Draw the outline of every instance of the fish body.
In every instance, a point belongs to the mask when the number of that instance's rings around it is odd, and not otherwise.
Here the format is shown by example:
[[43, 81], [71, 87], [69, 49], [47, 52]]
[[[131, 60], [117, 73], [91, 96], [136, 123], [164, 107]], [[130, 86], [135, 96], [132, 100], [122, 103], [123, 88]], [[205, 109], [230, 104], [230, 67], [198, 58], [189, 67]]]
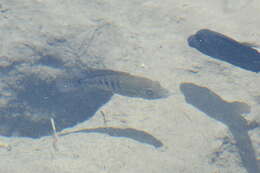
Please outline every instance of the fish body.
[[254, 72], [259, 72], [260, 70], [260, 54], [258, 51], [247, 44], [244, 44], [239, 42], [220, 33], [206, 29], [201, 29], [203, 30], [199, 30], [196, 34], [192, 35], [188, 38], [188, 42], [189, 46], [195, 48], [201, 52], [213, 58], [228, 62], [229, 63], [244, 69]]
[[151, 80], [147, 78], [132, 75], [128, 73], [110, 70], [102, 70], [97, 69], [93, 70], [89, 70], [80, 75], [72, 79], [65, 80], [61, 83], [62, 87], [66, 86], [69, 89], [73, 89], [85, 87], [90, 87], [100, 89], [111, 92], [117, 94], [130, 97], [137, 97], [147, 99], [153, 99], [164, 98], [169, 96], [169, 91], [161, 86], [159, 82]]

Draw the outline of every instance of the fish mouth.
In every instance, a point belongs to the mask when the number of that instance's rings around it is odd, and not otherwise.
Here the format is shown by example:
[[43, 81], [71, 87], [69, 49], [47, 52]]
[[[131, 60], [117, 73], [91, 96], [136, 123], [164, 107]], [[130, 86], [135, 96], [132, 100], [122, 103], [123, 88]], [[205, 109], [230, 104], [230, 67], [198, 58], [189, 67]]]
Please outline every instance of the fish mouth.
[[188, 44], [190, 47], [194, 47], [195, 45], [196, 40], [195, 35], [192, 35], [188, 37], [187, 42], [188, 40]]
[[173, 93], [166, 89], [162, 89], [160, 92], [158, 97], [154, 99], [166, 98], [172, 95]]
[[144, 99], [153, 100], [166, 98], [170, 96], [171, 95], [173, 94], [168, 90], [164, 88], [161, 88], [160, 91], [153, 95], [151, 95], [147, 96], [147, 95], [143, 97]]

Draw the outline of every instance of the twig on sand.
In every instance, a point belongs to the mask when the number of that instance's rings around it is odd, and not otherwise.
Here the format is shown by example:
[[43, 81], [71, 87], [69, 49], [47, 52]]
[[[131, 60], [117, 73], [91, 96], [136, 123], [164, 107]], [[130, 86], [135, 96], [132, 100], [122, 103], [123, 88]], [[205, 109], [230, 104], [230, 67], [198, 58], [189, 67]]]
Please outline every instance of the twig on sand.
[[106, 114], [102, 111], [100, 111], [101, 114], [103, 118], [104, 125], [106, 126], [107, 125], [107, 121], [105, 115]]
[[55, 123], [53, 118], [50, 118], [52, 128], [53, 132], [53, 136], [52, 134], [53, 138], [53, 143], [52, 144], [55, 151], [59, 151], [57, 144], [58, 142], [58, 136], [56, 130]]

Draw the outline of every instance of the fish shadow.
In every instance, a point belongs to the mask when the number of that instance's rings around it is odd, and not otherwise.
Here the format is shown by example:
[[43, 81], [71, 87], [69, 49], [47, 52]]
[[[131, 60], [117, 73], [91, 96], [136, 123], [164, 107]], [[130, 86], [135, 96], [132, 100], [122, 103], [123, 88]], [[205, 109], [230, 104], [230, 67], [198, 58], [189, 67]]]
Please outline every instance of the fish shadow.
[[203, 87], [190, 83], [181, 83], [180, 88], [181, 92], [184, 94], [186, 102], [192, 105], [196, 108], [203, 112], [208, 116], [216, 120], [221, 122], [227, 126], [232, 134], [236, 142], [236, 146], [239, 152], [240, 157], [242, 162], [242, 164], [249, 173], [253, 173], [260, 172], [260, 166], [257, 162], [256, 155], [250, 138], [247, 131], [260, 125], [256, 124], [248, 124], [245, 118], [241, 114], [250, 112], [250, 107], [246, 104], [242, 102], [228, 102], [224, 100], [214, 92], [205, 87]]
[[106, 127], [99, 127], [97, 128], [90, 128], [82, 129], [70, 132], [61, 133], [59, 136], [63, 136], [76, 133], [97, 133], [106, 134], [113, 137], [125, 138], [129, 138], [136, 141], [141, 143], [150, 145], [156, 148], [159, 148], [163, 146], [163, 143], [159, 140], [150, 134], [144, 131], [139, 130], [131, 128], [124, 128]]

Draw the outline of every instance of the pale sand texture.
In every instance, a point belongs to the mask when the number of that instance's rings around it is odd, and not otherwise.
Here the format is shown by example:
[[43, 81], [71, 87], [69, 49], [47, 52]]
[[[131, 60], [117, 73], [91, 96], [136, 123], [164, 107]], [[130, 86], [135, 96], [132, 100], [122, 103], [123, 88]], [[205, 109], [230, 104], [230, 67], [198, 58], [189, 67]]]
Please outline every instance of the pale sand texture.
[[[208, 88], [228, 102], [238, 101], [246, 103], [251, 106], [251, 113], [245, 117], [249, 120], [256, 120], [260, 122], [259, 112], [260, 78], [258, 74], [243, 70], [229, 64], [212, 59], [189, 47], [186, 40], [188, 36], [203, 28], [211, 29], [225, 34], [238, 40], [260, 43], [260, 14], [260, 1], [253, 0], [246, 3], [242, 1], [188, 0], [170, 0], [158, 1], [134, 0], [130, 1], [114, 0], [103, 1], [99, 0], [30, 0], [16, 1], [1, 0], [0, 22], [1, 56], [7, 56], [13, 42], [21, 42], [26, 40], [30, 42], [40, 43], [45, 34], [60, 36], [69, 32], [71, 27], [77, 27], [84, 31], [84, 27], [95, 25], [99, 23], [110, 23], [114, 28], [112, 37], [104, 37], [116, 41], [114, 45], [99, 44], [93, 54], [99, 53], [104, 57], [104, 64], [110, 69], [124, 71], [143, 76], [159, 81], [162, 85], [174, 94], [169, 98], [151, 101], [114, 95], [110, 101], [100, 109], [93, 118], [67, 131], [71, 131], [82, 128], [111, 127], [122, 128], [131, 128], [144, 131], [161, 141], [162, 147], [156, 147], [125, 137], [115, 137], [99, 133], [73, 133], [60, 137], [57, 144], [60, 151], [54, 151], [51, 136], [38, 139], [22, 138], [9, 138], [1, 137], [1, 140], [11, 144], [13, 150], [9, 151], [0, 147], [0, 172], [11, 173], [108, 173], [220, 173], [247, 173], [241, 165], [238, 154], [225, 151], [218, 162], [211, 163], [212, 153], [219, 150], [222, 143], [219, 139], [230, 135], [226, 126], [210, 118], [200, 111], [185, 102], [184, 96], [179, 89], [179, 85], [183, 82], [190, 82]], [[250, 133], [258, 158], [260, 157], [259, 127]], [[107, 122], [105, 126], [100, 110], [105, 113]], [[98, 46], [104, 48], [100, 53]]]

